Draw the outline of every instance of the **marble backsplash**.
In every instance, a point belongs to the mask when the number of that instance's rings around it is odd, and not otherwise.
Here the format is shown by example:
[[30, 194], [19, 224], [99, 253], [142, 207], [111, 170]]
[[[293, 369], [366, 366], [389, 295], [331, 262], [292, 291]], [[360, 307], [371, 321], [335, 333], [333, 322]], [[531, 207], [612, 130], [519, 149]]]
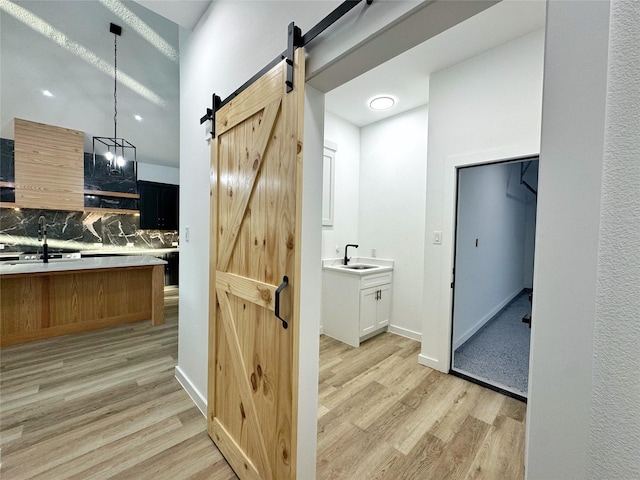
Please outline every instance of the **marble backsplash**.
[[173, 232], [154, 230], [140, 230], [139, 225], [139, 216], [131, 214], [24, 209], [8, 208], [0, 208], [0, 244], [4, 245], [3, 253], [13, 252], [34, 251], [42, 247], [38, 239], [38, 220], [41, 215], [45, 217], [47, 228], [47, 238], [51, 252], [60, 249], [76, 251], [83, 250], [96, 250], [129, 246], [135, 249], [170, 248], [178, 242], [178, 232]]

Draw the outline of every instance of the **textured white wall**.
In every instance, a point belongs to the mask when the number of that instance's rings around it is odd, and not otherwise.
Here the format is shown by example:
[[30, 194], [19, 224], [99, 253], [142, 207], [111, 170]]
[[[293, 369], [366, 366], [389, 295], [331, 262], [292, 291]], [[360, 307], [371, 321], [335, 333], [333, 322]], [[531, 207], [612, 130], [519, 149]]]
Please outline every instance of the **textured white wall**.
[[[420, 362], [443, 371], [448, 371], [450, 359], [451, 311], [451, 275], [453, 264], [453, 240], [455, 209], [455, 167], [534, 155], [539, 152], [542, 90], [543, 31], [537, 31], [496, 48], [432, 75], [430, 81], [429, 130], [426, 200], [426, 234], [424, 268], [424, 303], [421, 317], [423, 334]], [[434, 245], [431, 240], [434, 231], [442, 231], [442, 245]]]
[[640, 1], [612, 1], [610, 25], [610, 36], [607, 105], [604, 150], [596, 304], [596, 316], [593, 350], [593, 394], [591, 402], [591, 422], [588, 447], [588, 479], [604, 479], [640, 478], [640, 234]]
[[[456, 247], [456, 263], [453, 336], [454, 349], [467, 340], [524, 289], [524, 276], [526, 237], [527, 226], [526, 222], [527, 204], [525, 198], [530, 194], [519, 182], [520, 164], [498, 164], [463, 169], [459, 172], [458, 193], [458, 217]], [[520, 191], [517, 197], [509, 192], [515, 189]]]
[[602, 180], [609, 27], [609, 2], [562, 2], [550, 1], [548, 7], [544, 69], [544, 90], [539, 179], [531, 354], [527, 416], [527, 479], [532, 480], [589, 478], [589, 441], [593, 389], [594, 337]]
[[359, 256], [371, 257], [371, 249], [376, 248], [378, 258], [394, 259], [390, 330], [420, 341], [421, 335], [421, 318], [423, 279], [425, 189], [426, 185], [428, 108], [424, 106], [361, 128], [360, 193], [358, 222]]
[[[342, 253], [346, 243], [358, 243], [359, 182], [360, 174], [360, 128], [348, 122], [341, 118], [326, 112], [325, 117], [325, 139], [334, 142], [337, 146], [335, 160], [334, 225], [322, 228], [322, 258], [334, 258], [339, 257], [343, 254], [335, 252], [337, 245]], [[356, 256], [363, 256], [362, 251], [358, 250]]]

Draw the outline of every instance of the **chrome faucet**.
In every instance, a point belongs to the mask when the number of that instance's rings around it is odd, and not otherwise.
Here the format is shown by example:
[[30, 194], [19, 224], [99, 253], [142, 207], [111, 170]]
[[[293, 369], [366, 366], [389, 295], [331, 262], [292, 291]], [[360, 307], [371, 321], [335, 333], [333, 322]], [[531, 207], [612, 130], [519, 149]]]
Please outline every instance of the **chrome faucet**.
[[345, 247], [345, 252], [343, 260], [343, 265], [348, 265], [348, 263], [350, 259], [347, 255], [347, 251], [348, 247], [352, 247], [357, 248], [360, 246], [356, 244], [347, 244]]
[[44, 216], [40, 216], [38, 222], [38, 241], [43, 241], [43, 253], [42, 258], [44, 263], [48, 263], [49, 258], [47, 238], [47, 231], [46, 220]]

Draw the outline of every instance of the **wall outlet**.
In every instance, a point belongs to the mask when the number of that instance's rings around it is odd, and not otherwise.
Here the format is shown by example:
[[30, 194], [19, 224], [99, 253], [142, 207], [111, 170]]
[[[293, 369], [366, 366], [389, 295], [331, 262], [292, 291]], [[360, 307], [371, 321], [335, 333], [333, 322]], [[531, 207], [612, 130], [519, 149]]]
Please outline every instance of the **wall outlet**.
[[336, 253], [340, 253], [341, 251], [341, 249], [339, 245], [336, 245]]
[[372, 258], [376, 258], [377, 254], [377, 250], [376, 248], [372, 248], [371, 251], [371, 256]]
[[442, 242], [442, 232], [440, 231], [434, 231], [433, 240], [433, 244], [435, 244], [440, 245]]
[[4, 250], [5, 248], [5, 244], [0, 244], [0, 250]]
[[127, 242], [126, 247], [129, 248], [133, 248], [134, 244], [135, 243], [129, 242]]
[[179, 243], [177, 242], [172, 242], [172, 247], [178, 247], [179, 245]]

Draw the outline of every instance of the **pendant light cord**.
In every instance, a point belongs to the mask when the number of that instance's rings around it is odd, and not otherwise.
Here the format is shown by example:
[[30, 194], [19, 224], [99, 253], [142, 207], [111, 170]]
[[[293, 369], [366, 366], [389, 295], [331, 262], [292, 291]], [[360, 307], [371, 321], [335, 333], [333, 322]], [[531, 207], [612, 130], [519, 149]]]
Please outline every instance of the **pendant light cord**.
[[114, 139], [117, 139], [117, 36], [118, 35], [114, 34]]

